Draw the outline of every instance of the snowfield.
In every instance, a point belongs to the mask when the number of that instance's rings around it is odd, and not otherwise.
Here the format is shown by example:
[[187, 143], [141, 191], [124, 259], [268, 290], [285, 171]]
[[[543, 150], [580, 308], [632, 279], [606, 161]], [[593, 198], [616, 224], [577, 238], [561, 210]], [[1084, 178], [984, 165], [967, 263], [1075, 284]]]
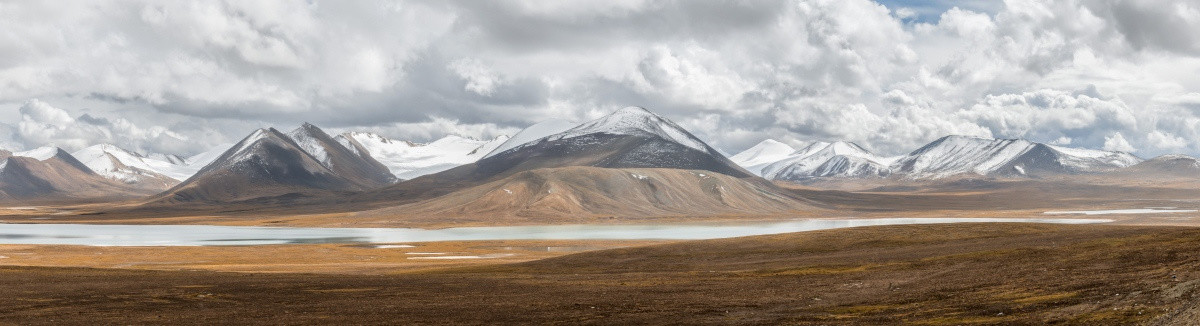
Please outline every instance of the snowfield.
[[553, 135], [561, 133], [577, 126], [577, 123], [559, 119], [550, 119], [530, 126], [520, 131], [488, 153], [482, 158], [487, 158], [506, 151], [547, 137]]
[[373, 133], [355, 132], [348, 132], [338, 136], [352, 138], [363, 146], [373, 158], [385, 166], [398, 178], [406, 180], [429, 174], [440, 172], [460, 165], [473, 163], [509, 140], [508, 136], [503, 136], [490, 140], [478, 140], [457, 136], [448, 136], [427, 144], [421, 144], [405, 141], [393, 140]]

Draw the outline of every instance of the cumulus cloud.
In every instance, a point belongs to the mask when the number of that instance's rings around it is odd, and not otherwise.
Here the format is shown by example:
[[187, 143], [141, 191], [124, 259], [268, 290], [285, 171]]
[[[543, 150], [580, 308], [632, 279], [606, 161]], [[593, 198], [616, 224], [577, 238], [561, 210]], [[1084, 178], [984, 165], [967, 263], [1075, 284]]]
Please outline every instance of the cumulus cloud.
[[[1170, 152], [1200, 153], [1200, 74], [1200, 35], [1182, 32], [1200, 29], [1200, 6], [1184, 0], [943, 1], [869, 0], [663, 1], [576, 1], [565, 3], [516, 0], [494, 1], [254, 1], [166, 2], [140, 1], [94, 1], [72, 5], [37, 2], [0, 3], [0, 107], [22, 113], [0, 119], [11, 126], [14, 141], [30, 147], [54, 143], [72, 147], [100, 139], [143, 150], [181, 151], [231, 141], [258, 126], [290, 126], [306, 120], [336, 130], [374, 130], [391, 137], [425, 141], [452, 133], [487, 139], [548, 118], [587, 119], [633, 104], [647, 107], [674, 120], [726, 152], [735, 152], [769, 137], [796, 143], [820, 140], [852, 140], [884, 154], [900, 154], [946, 134], [1015, 137], [1072, 146], [1133, 149], [1145, 157]], [[32, 108], [54, 102], [58, 111]]]
[[498, 85], [502, 82], [496, 73], [476, 59], [467, 58], [455, 61], [450, 64], [449, 68], [465, 80], [465, 89], [480, 95], [487, 96], [494, 94]]
[[1131, 109], [1118, 100], [1104, 100], [1085, 95], [1072, 95], [1066, 92], [1051, 90], [1038, 90], [1019, 94], [988, 95], [979, 103], [959, 113], [967, 120], [989, 129], [994, 136], [1013, 138], [1025, 138], [1043, 141], [1070, 139], [1072, 145], [1097, 147], [1099, 140], [1106, 135], [1116, 131], [1136, 129], [1136, 120]]
[[500, 127], [492, 123], [468, 124], [456, 120], [441, 118], [436, 118], [430, 121], [415, 123], [401, 123], [363, 128], [359, 127], [347, 129], [329, 130], [334, 132], [353, 131], [366, 131], [386, 135], [395, 139], [409, 140], [413, 139], [422, 140], [436, 139], [448, 134], [465, 136], [476, 139], [490, 139], [499, 135], [513, 135], [520, 129]]
[[15, 128], [9, 124], [0, 123], [0, 150], [10, 151], [10, 152], [14, 151], [25, 150], [25, 145], [15, 138]]
[[1103, 148], [1104, 150], [1113, 151], [1132, 152], [1136, 150], [1124, 137], [1120, 132], [1116, 132], [1110, 136], [1106, 136], [1104, 141]]
[[78, 150], [91, 145], [100, 144], [123, 144], [127, 149], [143, 153], [189, 154], [204, 149], [203, 145], [192, 142], [186, 137], [160, 126], [141, 128], [124, 119], [110, 119], [92, 116], [87, 114], [74, 118], [66, 111], [39, 100], [35, 99], [25, 103], [18, 109], [21, 117], [14, 133], [15, 140], [25, 144], [37, 144], [20, 147], [55, 146], [71, 151]]
[[1168, 132], [1157, 130], [1153, 130], [1147, 136], [1147, 142], [1152, 146], [1159, 149], [1168, 150], [1180, 150], [1184, 149], [1188, 146], [1188, 142], [1181, 137], [1176, 136]]

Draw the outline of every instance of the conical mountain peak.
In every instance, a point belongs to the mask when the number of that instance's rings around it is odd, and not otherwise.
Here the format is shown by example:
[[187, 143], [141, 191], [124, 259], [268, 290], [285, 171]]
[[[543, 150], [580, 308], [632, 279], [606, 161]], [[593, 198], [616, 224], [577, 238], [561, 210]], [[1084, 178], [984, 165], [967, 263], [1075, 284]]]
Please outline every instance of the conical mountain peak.
[[599, 133], [617, 135], [627, 135], [660, 137], [665, 140], [672, 141], [701, 152], [716, 153], [703, 142], [681, 127], [671, 121], [640, 107], [626, 107], [598, 119], [587, 122], [557, 135], [550, 137], [556, 139], [564, 139]]
[[373, 158], [370, 153], [358, 147], [352, 148], [355, 144], [349, 142], [343, 143], [332, 137], [316, 126], [306, 122], [299, 127], [287, 134], [298, 146], [327, 168], [336, 174], [356, 183], [368, 187], [376, 187], [392, 183], [395, 178], [388, 169]]
[[755, 174], [761, 174], [763, 168], [771, 164], [784, 159], [793, 154], [796, 150], [791, 146], [773, 139], [766, 139], [748, 149], [741, 152], [730, 157], [730, 160], [745, 168]]

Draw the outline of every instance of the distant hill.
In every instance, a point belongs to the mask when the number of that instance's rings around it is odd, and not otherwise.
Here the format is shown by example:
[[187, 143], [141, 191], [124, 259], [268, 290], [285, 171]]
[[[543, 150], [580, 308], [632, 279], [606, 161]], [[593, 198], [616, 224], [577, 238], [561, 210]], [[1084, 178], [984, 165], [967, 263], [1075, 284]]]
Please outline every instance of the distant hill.
[[73, 200], [95, 198], [106, 198], [115, 199], [147, 195], [155, 191], [141, 188], [110, 179], [96, 173], [64, 150], [54, 147], [44, 147], [29, 151], [13, 153], [6, 151], [0, 151], [0, 196], [0, 200]]

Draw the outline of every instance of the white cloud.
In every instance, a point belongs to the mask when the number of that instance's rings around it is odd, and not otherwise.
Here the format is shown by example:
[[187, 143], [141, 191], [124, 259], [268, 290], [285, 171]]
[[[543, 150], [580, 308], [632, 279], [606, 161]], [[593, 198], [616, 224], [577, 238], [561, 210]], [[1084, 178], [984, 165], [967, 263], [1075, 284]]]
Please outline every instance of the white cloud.
[[1131, 109], [1118, 100], [1104, 100], [1085, 95], [1073, 95], [1063, 91], [1047, 90], [1038, 90], [1019, 94], [988, 95], [978, 103], [959, 113], [964, 118], [990, 130], [993, 135], [1011, 138], [1026, 138], [1038, 141], [1062, 141], [1064, 137], [1074, 140], [1070, 143], [1077, 145], [1099, 145], [1088, 141], [1099, 141], [1100, 137], [1113, 131], [1136, 130], [1136, 119]]
[[1157, 130], [1153, 130], [1147, 136], [1147, 141], [1149, 145], [1158, 149], [1167, 150], [1180, 150], [1185, 148], [1188, 146], [1188, 142], [1181, 137], [1176, 136], [1168, 132]]
[[1124, 137], [1119, 131], [1111, 136], [1106, 136], [1105, 139], [1104, 144], [1102, 148], [1109, 151], [1115, 151], [1132, 152], [1136, 150]]
[[[392, 136], [428, 140], [451, 132], [487, 138], [549, 117], [584, 118], [629, 105], [644, 105], [689, 127], [699, 136], [731, 153], [768, 137], [793, 141], [849, 139], [888, 154], [902, 153], [949, 133], [1024, 138], [1073, 146], [1135, 148], [1145, 157], [1168, 151], [1200, 152], [1200, 34], [1185, 32], [1200, 29], [1200, 5], [1184, 0], [1023, 0], [962, 2], [960, 8], [987, 8], [985, 12], [957, 8], [938, 13], [925, 6], [890, 8], [868, 0], [732, 1], [728, 2], [576, 1], [567, 3], [530, 1], [267, 1], [192, 2], [94, 1], [72, 5], [38, 2], [0, 2], [0, 107], [18, 108], [34, 97], [56, 105], [64, 112], [30, 109], [29, 118], [0, 117], [26, 146], [49, 141], [75, 145], [97, 137], [144, 149], [201, 146], [228, 139], [209, 135], [217, 129], [235, 139], [248, 127], [312, 122], [333, 128], [383, 131]], [[104, 112], [111, 126], [64, 130], [85, 112]], [[189, 140], [183, 144], [156, 136], [171, 133], [142, 125], [168, 126]]]
[[9, 152], [25, 150], [28, 149], [19, 140], [15, 139], [15, 128], [9, 124], [0, 123], [0, 150], [11, 151]]
[[658, 47], [649, 51], [643, 59], [638, 63], [639, 77], [636, 82], [643, 93], [662, 94], [670, 97], [673, 102], [684, 104], [690, 104], [716, 108], [725, 108], [732, 107], [748, 92], [754, 89], [750, 83], [743, 80], [721, 61], [722, 55], [691, 44], [683, 47], [677, 52], [664, 47]]
[[495, 72], [476, 59], [467, 58], [458, 60], [450, 63], [449, 68], [465, 80], [465, 89], [480, 95], [489, 96], [494, 94], [498, 85], [502, 83], [501, 77]]
[[127, 149], [143, 153], [187, 154], [194, 153], [205, 148], [203, 144], [189, 142], [187, 137], [159, 126], [141, 128], [124, 119], [109, 119], [85, 115], [75, 118], [71, 117], [67, 111], [60, 109], [36, 99], [26, 102], [19, 110], [21, 117], [13, 136], [26, 146], [8, 149], [25, 149], [43, 146], [57, 146], [72, 152], [94, 144], [119, 144]]
[[393, 139], [427, 141], [436, 139], [446, 135], [457, 135], [475, 139], [491, 139], [501, 135], [513, 135], [521, 129], [500, 127], [494, 124], [487, 123], [475, 124], [463, 123], [457, 120], [442, 118], [435, 118], [430, 121], [415, 123], [399, 123], [363, 128], [338, 129], [337, 132], [348, 131], [365, 131], [377, 133]]

